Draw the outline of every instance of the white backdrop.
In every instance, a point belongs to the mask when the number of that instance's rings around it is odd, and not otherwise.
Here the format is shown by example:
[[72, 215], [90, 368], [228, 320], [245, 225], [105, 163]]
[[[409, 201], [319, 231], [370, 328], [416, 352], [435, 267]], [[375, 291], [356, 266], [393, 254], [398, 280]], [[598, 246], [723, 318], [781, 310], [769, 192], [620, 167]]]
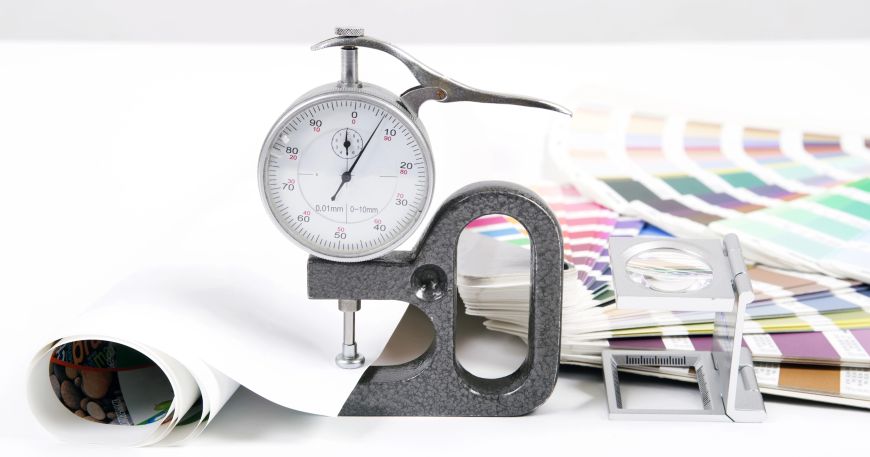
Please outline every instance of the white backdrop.
[[867, 19], [870, 14], [870, 3], [862, 0], [525, 0], [444, 0], [436, 1], [358, 0], [75, 0], [1, 0], [0, 5], [0, 39], [132, 41], [181, 41], [234, 43], [249, 42], [308, 42], [323, 35], [337, 25], [364, 25], [373, 35], [387, 37], [400, 43], [480, 43], [706, 41], [855, 39], [870, 37]]

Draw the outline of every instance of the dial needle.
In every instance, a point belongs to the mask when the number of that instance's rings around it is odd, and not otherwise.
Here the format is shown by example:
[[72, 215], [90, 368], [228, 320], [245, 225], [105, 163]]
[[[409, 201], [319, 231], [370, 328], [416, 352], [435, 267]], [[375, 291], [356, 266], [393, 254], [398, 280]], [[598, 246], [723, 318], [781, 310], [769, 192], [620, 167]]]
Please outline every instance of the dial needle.
[[364, 152], [374, 136], [386, 115], [384, 115], [373, 130], [371, 134], [357, 156], [350, 168], [341, 175], [341, 182], [338, 188], [334, 194], [331, 198], [332, 201], [334, 201], [337, 195], [346, 183], [350, 182], [352, 176], [352, 172], [358, 163]]

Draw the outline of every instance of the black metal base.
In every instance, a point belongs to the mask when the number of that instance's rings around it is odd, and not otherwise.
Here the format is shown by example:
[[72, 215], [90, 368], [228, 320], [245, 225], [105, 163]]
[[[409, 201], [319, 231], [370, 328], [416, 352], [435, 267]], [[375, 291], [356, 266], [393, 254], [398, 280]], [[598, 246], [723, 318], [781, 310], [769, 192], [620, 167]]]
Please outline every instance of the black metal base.
[[[549, 397], [555, 385], [560, 355], [563, 249], [560, 225], [540, 197], [529, 190], [511, 183], [483, 182], [465, 187], [449, 198], [436, 214], [414, 251], [396, 251], [378, 259], [357, 263], [341, 263], [310, 257], [308, 264], [308, 293], [310, 298], [321, 299], [400, 300], [417, 307], [430, 318], [436, 333], [431, 347], [417, 359], [401, 365], [368, 367], [339, 414], [347, 416], [515, 416], [529, 413]], [[498, 379], [483, 379], [466, 372], [456, 358], [454, 345], [459, 302], [455, 286], [457, 246], [460, 234], [469, 222], [488, 214], [503, 214], [515, 218], [524, 225], [531, 239], [531, 295], [528, 357], [514, 373]]]

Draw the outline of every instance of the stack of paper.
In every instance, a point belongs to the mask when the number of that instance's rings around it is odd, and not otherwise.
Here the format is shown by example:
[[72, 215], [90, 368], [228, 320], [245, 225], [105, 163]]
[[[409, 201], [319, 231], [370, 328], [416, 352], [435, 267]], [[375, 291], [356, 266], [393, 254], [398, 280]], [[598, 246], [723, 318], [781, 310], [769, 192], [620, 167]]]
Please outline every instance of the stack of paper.
[[[469, 314], [482, 316], [497, 314], [505, 319], [516, 320], [528, 317], [528, 306], [530, 289], [529, 270], [529, 251], [520, 248], [510, 249], [500, 249], [501, 241], [469, 231], [464, 231], [460, 238], [457, 261], [463, 274], [458, 280], [465, 302], [474, 308], [469, 308]], [[578, 274], [574, 267], [566, 262], [563, 281], [563, 307], [571, 312], [579, 307], [595, 306], [589, 293], [581, 293], [581, 285], [576, 279]], [[490, 218], [485, 221], [475, 221], [479, 227], [485, 226], [492, 230], [519, 230], [522, 226], [514, 221], [501, 221]], [[528, 237], [518, 238], [528, 243]], [[498, 229], [498, 225], [504, 225], [506, 229]]]

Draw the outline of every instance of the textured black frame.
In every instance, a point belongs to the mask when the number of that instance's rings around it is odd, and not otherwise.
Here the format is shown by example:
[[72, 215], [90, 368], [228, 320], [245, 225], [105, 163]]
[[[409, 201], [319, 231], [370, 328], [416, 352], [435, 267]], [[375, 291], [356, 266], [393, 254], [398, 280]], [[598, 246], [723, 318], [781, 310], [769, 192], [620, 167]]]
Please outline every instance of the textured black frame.
[[[426, 352], [413, 361], [394, 366], [372, 366], [367, 369], [343, 406], [340, 414], [348, 416], [515, 416], [527, 414], [546, 401], [555, 386], [559, 366], [561, 327], [563, 260], [563, 246], [561, 230], [556, 218], [539, 196], [524, 187], [504, 182], [483, 182], [467, 186], [452, 195], [437, 212], [414, 251], [395, 251], [377, 259], [356, 263], [342, 263], [310, 257], [308, 263], [308, 296], [315, 299], [399, 300], [416, 306], [431, 320], [435, 333], [434, 341]], [[457, 248], [460, 233], [473, 220], [489, 214], [504, 214], [517, 219], [528, 231], [531, 242], [531, 289], [527, 360], [514, 372], [499, 379], [484, 379], [467, 372], [456, 359], [455, 350], [456, 323], [460, 304], [455, 285]], [[420, 298], [415, 294], [415, 272], [426, 270], [438, 273], [439, 269], [444, 272], [441, 293], [430, 299]]]

